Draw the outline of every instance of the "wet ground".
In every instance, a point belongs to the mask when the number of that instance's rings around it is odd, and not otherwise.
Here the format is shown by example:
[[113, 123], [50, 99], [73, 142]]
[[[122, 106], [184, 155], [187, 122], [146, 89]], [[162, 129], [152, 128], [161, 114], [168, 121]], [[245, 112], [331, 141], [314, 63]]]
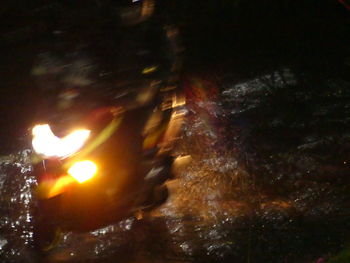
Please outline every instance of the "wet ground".
[[[331, 258], [349, 244], [350, 220], [350, 73], [349, 52], [342, 37], [349, 19], [345, 15], [343, 19], [324, 28], [322, 38], [327, 39], [316, 48], [319, 39], [309, 43], [302, 42], [304, 48], [287, 46], [285, 51], [298, 51], [299, 55], [283, 53], [279, 47], [254, 50], [249, 36], [242, 37], [247, 47], [241, 48], [242, 52], [227, 52], [239, 37], [224, 38], [227, 42], [209, 40], [203, 43], [204, 35], [189, 40], [188, 36], [203, 25], [194, 23], [184, 26], [188, 60], [182, 81], [187, 100], [188, 113], [176, 154], [180, 156], [190, 155], [192, 160], [187, 168], [177, 171], [175, 179], [167, 183], [171, 193], [167, 203], [152, 213], [151, 217], [138, 220], [132, 218], [93, 232], [80, 234], [68, 233], [56, 248], [43, 258], [45, 262], [186, 262], [309, 263], [324, 259], [328, 262], [342, 262]], [[0, 256], [2, 262], [37, 262], [39, 258], [32, 248], [32, 209], [35, 204], [35, 197], [31, 194], [36, 182], [31, 173], [30, 152], [25, 139], [20, 139], [20, 149], [0, 157], [0, 210]], [[305, 25], [310, 27], [320, 20], [334, 18], [335, 14], [327, 14], [322, 17], [315, 16], [313, 21]], [[201, 49], [209, 49], [214, 44], [221, 52], [215, 50], [208, 54]], [[294, 34], [285, 42], [299, 39], [299, 34]], [[214, 34], [214, 29], [208, 28], [215, 37], [223, 38], [221, 33]], [[340, 29], [333, 33], [332, 27]]]
[[[209, 95], [206, 101], [194, 99], [189, 101], [189, 112], [182, 139], [178, 147], [178, 154], [192, 156], [192, 163], [184, 170], [178, 172], [176, 179], [168, 182], [171, 192], [169, 201], [154, 213], [152, 217], [144, 220], [129, 219], [118, 224], [86, 234], [67, 234], [59, 246], [48, 255], [47, 262], [170, 262], [184, 261], [193, 262], [232, 260], [236, 262], [314, 262], [317, 258], [325, 257], [341, 248], [348, 241], [349, 219], [349, 124], [348, 116], [349, 81], [330, 79], [323, 84], [325, 89], [306, 92], [298, 87], [298, 79], [291, 68], [283, 68], [237, 83], [221, 78], [216, 83], [196, 77], [189, 78], [192, 85], [223, 85], [215, 95]], [[3, 262], [37, 262], [31, 247], [32, 238], [31, 209], [34, 200], [31, 191], [35, 184], [28, 158], [29, 150], [25, 150], [2, 158], [1, 163], [1, 226], [1, 250]], [[308, 108], [308, 115], [289, 115], [303, 107]], [[331, 114], [339, 109], [345, 115]], [[258, 116], [264, 114], [263, 122]]]

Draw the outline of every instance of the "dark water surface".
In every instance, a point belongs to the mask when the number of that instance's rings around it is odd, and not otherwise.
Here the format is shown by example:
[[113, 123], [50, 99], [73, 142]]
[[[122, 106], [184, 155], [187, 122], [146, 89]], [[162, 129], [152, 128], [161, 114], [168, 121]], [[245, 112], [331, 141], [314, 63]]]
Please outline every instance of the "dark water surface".
[[[190, 166], [178, 174], [176, 179], [168, 183], [171, 190], [171, 196], [167, 203], [155, 212], [152, 217], [144, 220], [129, 219], [115, 225], [86, 234], [66, 234], [58, 247], [48, 254], [46, 262], [147, 262], [208, 261], [235, 260], [239, 262], [310, 262], [337, 250], [348, 241], [349, 219], [349, 145], [350, 141], [349, 118], [349, 82], [338, 79], [324, 80], [322, 89], [304, 91], [299, 86], [299, 81], [291, 68], [282, 68], [247, 80], [236, 82], [229, 80], [230, 76], [224, 76], [216, 82], [223, 84], [216, 95], [204, 101], [190, 100], [188, 117], [178, 151], [182, 155], [190, 154], [193, 160]], [[32, 189], [35, 184], [28, 158], [29, 150], [19, 152], [1, 159], [1, 254], [4, 262], [36, 262], [35, 254], [31, 247], [32, 238], [31, 207], [33, 203]], [[308, 114], [295, 115], [294, 111], [304, 111]], [[209, 85], [208, 81], [202, 85]]]

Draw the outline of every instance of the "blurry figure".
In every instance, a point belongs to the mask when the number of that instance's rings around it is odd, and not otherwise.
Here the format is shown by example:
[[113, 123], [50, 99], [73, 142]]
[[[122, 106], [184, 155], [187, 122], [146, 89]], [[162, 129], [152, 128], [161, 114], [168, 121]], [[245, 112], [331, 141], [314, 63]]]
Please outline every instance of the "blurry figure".
[[[171, 167], [173, 162], [172, 149], [180, 131], [185, 112], [184, 107], [185, 101], [179, 90], [179, 73], [181, 66], [181, 51], [178, 32], [174, 26], [163, 24], [161, 16], [156, 13], [157, 6], [153, 0], [124, 2], [109, 1], [100, 4], [110, 8], [111, 19], [103, 22], [97, 27], [89, 23], [76, 27], [64, 24], [51, 35], [47, 45], [43, 45], [32, 69], [32, 75], [42, 95], [42, 102], [38, 107], [37, 125], [33, 129], [33, 148], [37, 155], [33, 158], [38, 184], [37, 193], [39, 198], [38, 207], [35, 218], [36, 222], [35, 234], [36, 246], [42, 251], [50, 250], [56, 243], [58, 235], [63, 231], [86, 231], [98, 228], [136, 214], [138, 218], [144, 213], [165, 202], [168, 192], [164, 182], [172, 176]], [[79, 133], [89, 134], [84, 140], [77, 139], [69, 144], [65, 143]]]

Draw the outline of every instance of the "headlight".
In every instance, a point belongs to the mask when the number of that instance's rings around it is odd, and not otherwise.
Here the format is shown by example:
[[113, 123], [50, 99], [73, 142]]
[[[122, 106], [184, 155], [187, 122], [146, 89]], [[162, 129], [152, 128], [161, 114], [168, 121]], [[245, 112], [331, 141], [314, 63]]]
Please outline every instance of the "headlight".
[[97, 168], [96, 164], [91, 161], [86, 160], [84, 161], [80, 161], [73, 164], [68, 170], [68, 174], [78, 181], [80, 183], [82, 183], [92, 178], [97, 172]]
[[32, 130], [33, 137], [32, 141], [32, 145], [36, 153], [37, 153], [46, 157], [56, 157], [63, 158], [75, 153], [82, 147], [90, 135], [90, 131], [83, 129], [74, 131], [68, 135], [62, 138], [60, 138], [54, 135], [48, 123], [43, 125], [36, 125]]
[[75, 162], [71, 165], [66, 174], [54, 179], [48, 179], [43, 181], [38, 184], [37, 190], [37, 194], [40, 199], [48, 199], [63, 193], [74, 183], [77, 182], [81, 184], [85, 182], [93, 177], [97, 174], [97, 166], [94, 162], [87, 160]]

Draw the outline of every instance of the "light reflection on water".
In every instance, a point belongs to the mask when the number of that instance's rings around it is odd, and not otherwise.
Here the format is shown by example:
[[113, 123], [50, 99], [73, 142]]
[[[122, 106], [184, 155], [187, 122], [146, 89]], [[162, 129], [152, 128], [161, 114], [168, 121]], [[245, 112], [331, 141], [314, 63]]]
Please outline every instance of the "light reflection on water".
[[1, 244], [1, 258], [3, 258], [3, 262], [20, 262], [26, 260], [31, 263], [35, 257], [30, 257], [26, 259], [27, 256], [32, 254], [31, 247], [33, 235], [32, 212], [33, 198], [32, 191], [36, 184], [36, 181], [32, 174], [32, 166], [30, 162], [31, 150], [24, 150], [20, 152], [0, 158], [0, 166], [1, 170], [0, 181], [0, 204], [2, 215], [0, 219], [0, 226], [1, 230], [0, 234]]

